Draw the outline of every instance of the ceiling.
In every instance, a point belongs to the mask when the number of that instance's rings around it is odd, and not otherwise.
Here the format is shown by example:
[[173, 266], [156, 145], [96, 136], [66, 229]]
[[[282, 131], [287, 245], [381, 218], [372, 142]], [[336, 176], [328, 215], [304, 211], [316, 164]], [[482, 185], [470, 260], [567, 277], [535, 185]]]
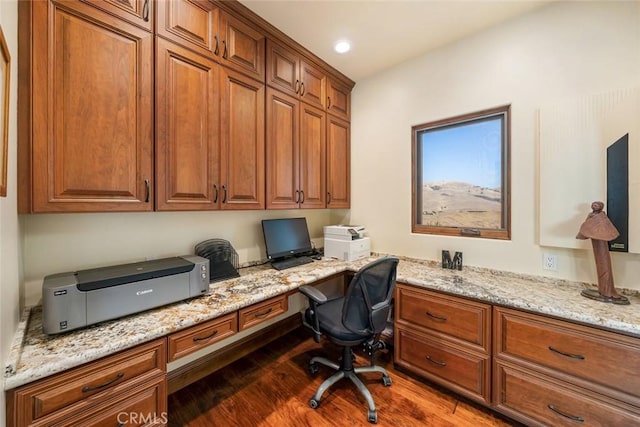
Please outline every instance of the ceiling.
[[[238, 0], [243, 4], [329, 64], [353, 80], [357, 81], [431, 50], [456, 41], [472, 34], [533, 10], [546, 4], [551, 0], [530, 1], [526, 0], [497, 1], [479, 0], [385, 0], [381, 1], [367, 0]], [[333, 46], [340, 39], [349, 39], [352, 44], [352, 50], [345, 54], [334, 53]]]

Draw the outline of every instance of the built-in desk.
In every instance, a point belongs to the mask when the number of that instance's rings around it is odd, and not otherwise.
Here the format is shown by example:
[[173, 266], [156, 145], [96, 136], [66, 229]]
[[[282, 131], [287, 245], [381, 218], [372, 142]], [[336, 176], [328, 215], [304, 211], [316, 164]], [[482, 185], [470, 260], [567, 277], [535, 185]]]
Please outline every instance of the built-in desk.
[[[162, 359], [147, 363], [150, 370], [166, 369], [166, 347], [167, 337], [181, 338], [180, 331], [190, 332], [192, 328], [246, 310], [279, 296], [297, 294], [296, 290], [302, 285], [313, 284], [341, 276], [347, 272], [354, 272], [376, 257], [372, 257], [351, 263], [328, 259], [282, 271], [260, 268], [244, 271], [241, 277], [212, 284], [209, 293], [201, 297], [60, 335], [47, 336], [42, 333], [40, 306], [26, 310], [15, 337], [5, 374], [4, 388], [7, 392], [8, 416], [12, 415], [16, 391], [37, 384], [40, 380], [61, 377], [55, 374], [74, 372], [110, 358], [136, 351], [148, 342], [153, 352], [164, 352]], [[441, 270], [435, 263], [416, 260], [401, 259], [398, 268], [397, 281], [413, 287], [483, 302], [496, 307], [505, 307], [585, 325], [601, 330], [609, 330], [635, 339], [640, 337], [640, 297], [635, 293], [629, 293], [631, 306], [613, 306], [586, 299], [580, 296], [581, 289], [592, 285], [467, 267], [462, 271]], [[152, 384], [140, 391], [139, 396], [148, 395], [147, 401], [163, 399], [157, 395], [166, 392], [166, 379], [148, 374]], [[99, 416], [106, 416], [114, 411], [118, 403], [112, 395]], [[224, 347], [225, 338], [215, 344]], [[267, 312], [257, 310], [258, 315]]]

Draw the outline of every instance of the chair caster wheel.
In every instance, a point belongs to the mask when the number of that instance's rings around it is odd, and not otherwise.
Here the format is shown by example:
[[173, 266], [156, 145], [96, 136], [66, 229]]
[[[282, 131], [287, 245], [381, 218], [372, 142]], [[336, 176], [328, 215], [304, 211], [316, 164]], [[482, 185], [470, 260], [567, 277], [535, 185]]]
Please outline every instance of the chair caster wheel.
[[317, 363], [314, 362], [309, 364], [308, 369], [309, 373], [313, 375], [317, 374], [319, 371], [319, 367]]
[[377, 411], [373, 410], [374, 411], [370, 410], [368, 412], [368, 421], [371, 423], [376, 424], [378, 420]]
[[309, 406], [314, 409], [315, 409], [320, 405], [320, 401], [317, 400], [313, 398], [309, 400]]
[[389, 387], [392, 383], [392, 382], [391, 378], [387, 376], [383, 376], [382, 379], [383, 384], [385, 387]]

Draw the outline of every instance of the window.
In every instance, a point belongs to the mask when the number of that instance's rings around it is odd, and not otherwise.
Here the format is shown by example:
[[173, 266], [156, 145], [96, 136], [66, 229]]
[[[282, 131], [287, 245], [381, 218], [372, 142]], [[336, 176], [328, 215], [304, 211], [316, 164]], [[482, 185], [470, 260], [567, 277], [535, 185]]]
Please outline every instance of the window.
[[510, 107], [508, 105], [412, 127], [412, 232], [417, 233], [477, 237], [509, 240], [510, 236], [510, 163], [509, 158], [510, 136]]

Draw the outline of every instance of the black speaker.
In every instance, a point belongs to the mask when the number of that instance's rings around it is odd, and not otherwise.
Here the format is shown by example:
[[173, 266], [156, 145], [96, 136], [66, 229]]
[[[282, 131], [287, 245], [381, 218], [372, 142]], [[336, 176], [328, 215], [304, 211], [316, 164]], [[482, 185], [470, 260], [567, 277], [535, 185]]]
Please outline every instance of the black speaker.
[[607, 205], [605, 208], [608, 216], [619, 232], [621, 236], [609, 242], [609, 247], [610, 251], [623, 252], [628, 252], [629, 202], [629, 183], [628, 179], [629, 165], [628, 156], [629, 158], [628, 138], [629, 134], [626, 134], [607, 148]]

